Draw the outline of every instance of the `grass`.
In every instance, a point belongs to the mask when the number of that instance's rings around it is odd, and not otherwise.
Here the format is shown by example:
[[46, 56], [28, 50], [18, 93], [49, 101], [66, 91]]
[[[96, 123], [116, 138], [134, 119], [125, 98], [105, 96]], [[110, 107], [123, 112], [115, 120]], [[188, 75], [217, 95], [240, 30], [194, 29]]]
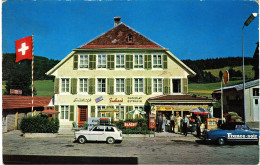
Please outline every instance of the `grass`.
[[38, 81], [34, 81], [34, 87], [35, 87], [37, 92], [37, 96], [46, 97], [52, 97], [54, 94], [54, 84], [52, 80], [36, 80]]

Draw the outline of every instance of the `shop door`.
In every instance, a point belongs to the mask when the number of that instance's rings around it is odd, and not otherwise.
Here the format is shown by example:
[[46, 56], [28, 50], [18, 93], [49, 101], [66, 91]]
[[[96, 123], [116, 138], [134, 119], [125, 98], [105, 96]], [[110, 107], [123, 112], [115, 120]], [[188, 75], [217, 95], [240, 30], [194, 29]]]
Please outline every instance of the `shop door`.
[[254, 117], [254, 121], [259, 121], [259, 99], [253, 99], [253, 109], [254, 115], [253, 113]]
[[78, 126], [83, 126], [87, 120], [88, 117], [87, 113], [88, 111], [88, 107], [86, 106], [79, 106], [78, 109]]

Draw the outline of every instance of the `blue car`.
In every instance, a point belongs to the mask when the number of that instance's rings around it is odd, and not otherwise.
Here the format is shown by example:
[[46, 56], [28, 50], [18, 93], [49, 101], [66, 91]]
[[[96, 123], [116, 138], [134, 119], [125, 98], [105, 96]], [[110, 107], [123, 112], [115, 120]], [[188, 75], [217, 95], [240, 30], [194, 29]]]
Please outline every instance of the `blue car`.
[[251, 129], [246, 125], [244, 123], [238, 122], [234, 122], [230, 123], [225, 123], [220, 126], [221, 127], [217, 129], [207, 130], [204, 133], [204, 140], [207, 142], [216, 142], [220, 145], [223, 145], [227, 143], [225, 142], [230, 142], [234, 141], [239, 142], [254, 141], [258, 141], [259, 143], [259, 130], [255, 129]]

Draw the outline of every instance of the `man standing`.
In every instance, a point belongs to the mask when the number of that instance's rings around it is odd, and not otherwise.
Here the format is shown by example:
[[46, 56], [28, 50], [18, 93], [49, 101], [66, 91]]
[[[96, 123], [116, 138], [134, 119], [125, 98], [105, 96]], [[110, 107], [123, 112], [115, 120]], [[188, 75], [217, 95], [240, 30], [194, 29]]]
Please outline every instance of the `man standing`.
[[181, 118], [178, 112], [177, 114], [176, 123], [178, 127], [178, 131], [181, 135], [181, 124], [182, 116]]
[[170, 117], [170, 132], [174, 132], [173, 133], [175, 132], [174, 127], [175, 129], [175, 120], [174, 111], [173, 113]]
[[188, 120], [187, 116], [186, 114], [183, 120], [183, 131], [185, 136], [187, 136], [187, 127], [189, 123], [189, 118]]
[[158, 125], [158, 132], [162, 132], [162, 128], [163, 120], [162, 114], [161, 113], [158, 117], [157, 123]]
[[200, 137], [201, 135], [200, 127], [201, 123], [201, 120], [199, 115], [195, 116], [197, 117], [196, 120], [196, 128], [197, 136]]

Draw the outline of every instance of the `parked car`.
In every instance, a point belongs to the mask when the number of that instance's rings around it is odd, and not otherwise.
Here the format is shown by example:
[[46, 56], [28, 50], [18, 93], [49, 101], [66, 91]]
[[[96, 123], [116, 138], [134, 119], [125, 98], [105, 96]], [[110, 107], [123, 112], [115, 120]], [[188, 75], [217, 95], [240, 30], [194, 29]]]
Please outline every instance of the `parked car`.
[[115, 125], [105, 124], [103, 125], [98, 125], [94, 126], [91, 130], [85, 130], [75, 131], [75, 140], [82, 144], [86, 142], [87, 141], [105, 141], [110, 144], [112, 144], [116, 142], [120, 142], [121, 143], [123, 138], [122, 135], [122, 131], [118, 129]]
[[251, 129], [246, 125], [244, 123], [238, 122], [235, 122], [231, 123], [225, 123], [220, 126], [220, 128], [216, 129], [208, 130], [204, 131], [204, 140], [208, 142], [216, 142], [220, 145], [223, 145], [227, 143], [225, 142], [230, 142], [234, 141], [238, 142], [253, 141], [258, 141], [259, 143], [259, 130], [255, 129]]

